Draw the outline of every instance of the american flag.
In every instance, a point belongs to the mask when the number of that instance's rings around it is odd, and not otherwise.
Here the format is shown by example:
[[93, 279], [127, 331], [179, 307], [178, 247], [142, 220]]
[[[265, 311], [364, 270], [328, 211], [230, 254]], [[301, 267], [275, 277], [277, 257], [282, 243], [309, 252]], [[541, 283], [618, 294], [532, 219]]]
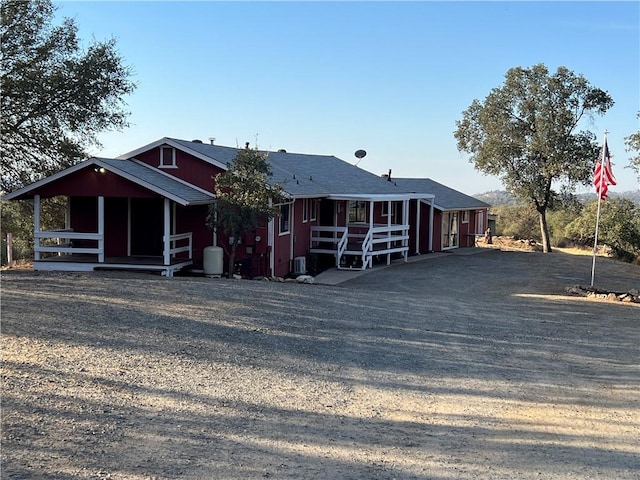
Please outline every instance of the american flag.
[[611, 160], [606, 138], [604, 144], [600, 158], [596, 164], [594, 174], [594, 185], [597, 193], [602, 201], [606, 199], [609, 185], [616, 185], [616, 180], [611, 168]]

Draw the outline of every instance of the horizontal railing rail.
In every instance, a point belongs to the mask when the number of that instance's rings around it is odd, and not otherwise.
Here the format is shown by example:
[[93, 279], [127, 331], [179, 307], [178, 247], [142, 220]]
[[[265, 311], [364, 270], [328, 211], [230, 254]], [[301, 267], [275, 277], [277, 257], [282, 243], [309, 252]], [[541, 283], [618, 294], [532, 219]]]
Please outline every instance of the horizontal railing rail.
[[[76, 232], [70, 229], [59, 229], [61, 230], [39, 231], [34, 233], [34, 260], [41, 260], [41, 253], [74, 254], [97, 254], [99, 262], [104, 262], [104, 235], [100, 233], [90, 232]], [[78, 247], [73, 245], [73, 241], [97, 241], [97, 247]], [[42, 245], [40, 241], [45, 239], [52, 239], [57, 240], [58, 244]]]

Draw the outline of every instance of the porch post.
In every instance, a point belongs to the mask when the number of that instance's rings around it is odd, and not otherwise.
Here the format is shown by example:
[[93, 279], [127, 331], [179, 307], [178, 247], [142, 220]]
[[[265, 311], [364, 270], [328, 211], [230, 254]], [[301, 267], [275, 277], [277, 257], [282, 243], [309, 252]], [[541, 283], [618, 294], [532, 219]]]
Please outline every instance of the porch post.
[[[409, 200], [404, 198], [403, 203], [403, 225], [409, 225]], [[402, 246], [407, 248], [403, 252], [404, 260], [406, 263], [408, 257], [409, 239], [402, 239]], [[402, 232], [404, 236], [405, 231], [403, 227]], [[406, 231], [408, 235], [408, 228]]]
[[40, 240], [37, 235], [41, 230], [41, 217], [40, 219], [41, 202], [40, 195], [34, 195], [34, 260], [37, 261], [41, 259], [41, 255], [39, 250], [40, 244]]
[[70, 197], [68, 196], [66, 197], [65, 216], [65, 229], [70, 229], [71, 227], [71, 210]]
[[[392, 211], [392, 203], [389, 199], [387, 202], [387, 209], [388, 213], [387, 220], [387, 227], [390, 228], [392, 223], [391, 221]], [[391, 247], [390, 236], [391, 238], [391, 232], [388, 228], [387, 235], [388, 238], [387, 243], [387, 249], [388, 251]], [[390, 265], [391, 261], [391, 254], [387, 252], [387, 265]]]
[[416, 199], [417, 204], [416, 209], [416, 236], [415, 251], [416, 255], [420, 254], [420, 227], [421, 205], [422, 201], [419, 197], [418, 199]]
[[433, 242], [434, 210], [434, 199], [433, 197], [430, 201], [429, 220], [429, 232], [428, 249], [431, 253], [433, 250]]
[[132, 217], [131, 212], [131, 197], [128, 197], [127, 200], [127, 256], [131, 256], [131, 229], [132, 225], [131, 218]]
[[105, 248], [104, 237], [105, 230], [104, 225], [104, 217], [105, 219], [104, 210], [104, 196], [98, 196], [98, 234], [100, 235], [100, 239], [98, 241], [98, 263], [104, 263], [105, 257], [104, 252]]
[[170, 244], [171, 246], [170, 237], [171, 236], [170, 229], [170, 201], [168, 198], [164, 198], [164, 226], [163, 247], [164, 265], [170, 265]]
[[289, 271], [293, 273], [294, 267], [294, 252], [295, 246], [294, 242], [295, 238], [295, 198], [290, 205], [289, 218], [290, 240], [289, 263]]
[[[171, 234], [174, 235], [177, 233], [176, 226], [176, 209], [177, 205], [174, 201], [172, 204], [171, 221]], [[171, 258], [175, 258], [176, 253], [175, 255], [174, 253]]]
[[[274, 268], [275, 266], [273, 249], [274, 249], [275, 217], [273, 217], [268, 221], [267, 236], [267, 253], [269, 256], [268, 260], [269, 262], [269, 275], [274, 277]], [[271, 208], [273, 204], [272, 199], [269, 199], [269, 207]]]

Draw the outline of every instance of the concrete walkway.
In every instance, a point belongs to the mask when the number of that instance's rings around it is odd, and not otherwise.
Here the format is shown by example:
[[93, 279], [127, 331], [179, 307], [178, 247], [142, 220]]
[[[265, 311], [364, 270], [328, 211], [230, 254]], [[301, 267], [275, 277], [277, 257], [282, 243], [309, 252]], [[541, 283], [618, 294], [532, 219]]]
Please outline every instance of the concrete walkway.
[[[400, 265], [405, 263], [403, 258], [391, 260], [390, 265], [384, 264], [375, 265], [371, 268], [364, 270], [339, 270], [335, 268], [330, 269], [323, 272], [314, 277], [315, 284], [334, 286], [360, 276], [372, 273], [394, 266]], [[498, 251], [498, 249], [488, 248], [470, 247], [450, 250], [446, 252], [435, 252], [433, 253], [409, 256], [406, 263], [420, 262], [449, 255], [470, 255]]]

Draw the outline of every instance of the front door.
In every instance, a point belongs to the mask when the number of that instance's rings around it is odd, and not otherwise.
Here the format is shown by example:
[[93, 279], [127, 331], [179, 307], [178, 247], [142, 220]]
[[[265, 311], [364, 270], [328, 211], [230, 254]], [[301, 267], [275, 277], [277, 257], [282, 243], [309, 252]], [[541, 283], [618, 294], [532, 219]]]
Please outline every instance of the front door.
[[164, 206], [163, 199], [159, 198], [131, 198], [131, 256], [163, 256], [164, 217]]

